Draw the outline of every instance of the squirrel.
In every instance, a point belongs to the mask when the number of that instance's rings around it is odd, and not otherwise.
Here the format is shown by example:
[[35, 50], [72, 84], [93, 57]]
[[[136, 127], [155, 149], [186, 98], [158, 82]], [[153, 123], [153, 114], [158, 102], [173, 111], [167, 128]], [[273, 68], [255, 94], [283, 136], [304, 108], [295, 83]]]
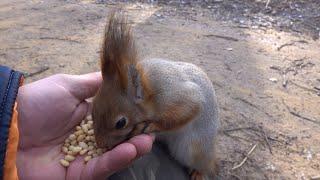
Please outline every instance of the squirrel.
[[109, 21], [106, 26], [100, 57], [101, 59], [101, 69], [103, 81], [101, 86], [93, 100], [93, 104], [92, 115], [96, 141], [98, 146], [110, 149], [136, 135], [147, 133], [155, 133], [156, 139], [163, 143], [167, 146], [171, 156], [183, 165], [187, 167], [191, 170], [191, 179], [198, 180], [208, 177], [213, 180], [216, 175], [218, 170], [216, 154], [215, 153], [216, 145], [215, 141], [219, 125], [218, 116], [218, 107], [217, 100], [213, 86], [209, 78], [205, 72], [195, 65], [190, 63], [165, 60], [156, 58], [143, 60], [139, 59], [131, 28], [122, 10], [110, 12]]

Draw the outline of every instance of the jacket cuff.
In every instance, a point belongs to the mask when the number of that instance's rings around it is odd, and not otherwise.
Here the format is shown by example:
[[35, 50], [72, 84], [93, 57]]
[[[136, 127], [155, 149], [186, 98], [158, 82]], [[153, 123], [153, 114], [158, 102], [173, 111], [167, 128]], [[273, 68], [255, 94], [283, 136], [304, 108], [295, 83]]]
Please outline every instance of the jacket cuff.
[[[18, 139], [17, 122], [17, 114], [14, 110], [18, 89], [22, 83], [22, 73], [13, 70], [9, 68], [4, 66], [0, 66], [0, 179], [4, 179], [5, 176], [8, 177], [8, 173], [12, 174], [12, 173], [16, 174], [15, 161], [15, 157], [17, 150]], [[10, 159], [14, 160], [14, 162], [10, 162]], [[10, 142], [14, 140], [16, 142]], [[12, 172], [7, 172], [9, 170]]]

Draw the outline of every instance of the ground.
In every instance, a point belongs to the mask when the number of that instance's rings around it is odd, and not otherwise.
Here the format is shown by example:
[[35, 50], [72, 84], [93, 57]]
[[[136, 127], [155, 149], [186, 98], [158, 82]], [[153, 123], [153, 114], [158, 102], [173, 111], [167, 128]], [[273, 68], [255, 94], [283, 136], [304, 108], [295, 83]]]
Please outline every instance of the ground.
[[67, 1], [57, 0], [45, 1], [1, 0], [0, 5], [0, 64], [9, 66], [26, 74], [26, 83], [57, 73], [80, 74], [99, 70], [99, 54], [102, 35], [106, 21], [107, 11], [121, 3], [127, 11], [132, 22], [142, 58], [159, 57], [175, 60], [191, 62], [203, 68], [208, 74], [216, 90], [220, 108], [221, 129], [219, 134], [218, 149], [222, 179], [313, 179], [320, 176], [320, 45], [319, 37], [320, 23], [320, 1], [274, 1], [234, 1], [230, 0], [198, 1], [150, 1], [146, 3], [128, 2], [117, 3], [110, 1], [73, 0]]

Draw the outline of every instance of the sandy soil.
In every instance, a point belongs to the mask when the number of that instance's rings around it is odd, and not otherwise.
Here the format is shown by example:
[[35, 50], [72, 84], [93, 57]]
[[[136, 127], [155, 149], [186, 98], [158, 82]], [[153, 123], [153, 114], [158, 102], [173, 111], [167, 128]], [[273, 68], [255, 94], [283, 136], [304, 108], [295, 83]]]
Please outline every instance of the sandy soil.
[[[219, 153], [221, 161], [221, 179], [310, 179], [320, 174], [320, 41], [306, 33], [299, 33], [290, 31], [282, 32], [275, 28], [266, 28], [251, 26], [241, 26], [234, 22], [218, 20], [211, 15], [210, 9], [191, 5], [181, 8], [168, 4], [150, 4], [132, 3], [122, 3], [127, 10], [134, 25], [136, 36], [141, 52], [141, 58], [154, 57], [160, 57], [183, 61], [191, 62], [203, 68], [209, 75], [216, 89], [219, 101], [222, 128], [219, 137]], [[118, 4], [105, 1], [65, 1], [59, 0], [43, 1], [1, 0], [0, 5], [0, 64], [9, 66], [26, 73], [27, 77], [27, 83], [57, 73], [80, 74], [99, 70], [99, 48], [108, 10]], [[241, 167], [232, 169], [240, 164], [252, 148], [255, 148]]]

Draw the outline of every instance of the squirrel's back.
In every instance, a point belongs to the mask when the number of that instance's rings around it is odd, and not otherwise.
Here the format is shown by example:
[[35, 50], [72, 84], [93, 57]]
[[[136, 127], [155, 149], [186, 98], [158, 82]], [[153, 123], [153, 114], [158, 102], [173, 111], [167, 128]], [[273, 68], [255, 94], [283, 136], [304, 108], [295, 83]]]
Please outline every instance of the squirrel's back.
[[[150, 85], [155, 91], [157, 104], [161, 104], [161, 106], [169, 105], [176, 96], [177, 99], [190, 98], [198, 102], [201, 106], [200, 111], [197, 117], [185, 126], [175, 131], [171, 131], [159, 134], [157, 138], [167, 144], [170, 152], [177, 160], [186, 165], [195, 164], [194, 160], [190, 159], [195, 147], [204, 159], [212, 159], [211, 155], [215, 153], [210, 150], [214, 151], [214, 142], [219, 124], [218, 117], [218, 107], [215, 92], [212, 83], [206, 74], [200, 68], [193, 64], [184, 62], [171, 61], [163, 59], [150, 59], [139, 62], [144, 70], [144, 74], [148, 77]], [[203, 162], [198, 165], [202, 166]], [[194, 149], [189, 147], [194, 146]]]

